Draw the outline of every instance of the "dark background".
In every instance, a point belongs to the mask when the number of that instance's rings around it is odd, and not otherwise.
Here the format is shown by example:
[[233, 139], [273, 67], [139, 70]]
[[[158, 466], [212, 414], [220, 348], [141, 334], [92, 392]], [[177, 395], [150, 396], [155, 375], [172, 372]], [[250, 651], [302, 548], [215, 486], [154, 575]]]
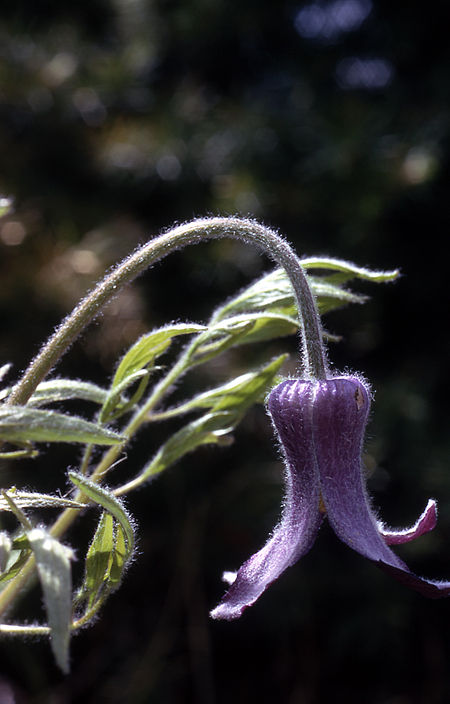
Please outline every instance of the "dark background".
[[[450, 491], [448, 421], [448, 277], [449, 171], [450, 163], [448, 2], [337, 0], [304, 3], [269, 0], [84, 0], [63, 3], [52, 0], [3, 0], [0, 23], [0, 193], [14, 197], [15, 211], [0, 223], [0, 364], [12, 360], [16, 377], [55, 325], [108, 266], [163, 227], [207, 213], [252, 215], [281, 230], [302, 254], [327, 254], [377, 268], [401, 267], [403, 276], [394, 286], [358, 286], [373, 297], [367, 305], [331, 314], [324, 323], [345, 339], [329, 351], [336, 368], [362, 371], [377, 390], [367, 444], [373, 499], [388, 524], [412, 524], [431, 495], [439, 499], [439, 524], [434, 533], [398, 550], [418, 573], [450, 579]], [[207, 615], [222, 595], [221, 571], [235, 568], [263, 543], [279, 514], [281, 468], [263, 409], [254, 409], [240, 428], [231, 449], [201, 449], [126, 502], [139, 523], [139, 553], [119, 592], [112, 597], [95, 626], [73, 640], [71, 676], [63, 678], [54, 665], [47, 643], [0, 641], [0, 702], [68, 704], [68, 702], [221, 704], [227, 702], [438, 704], [450, 701], [450, 601], [428, 601], [406, 590], [340, 543], [325, 524], [311, 553], [280, 579], [238, 623], [215, 623]], [[170, 319], [204, 321], [216, 304], [258, 275], [268, 264], [252, 250], [224, 240], [175, 254], [120, 295], [60, 365], [59, 373], [105, 383], [119, 354], [141, 333]], [[51, 490], [65, 487], [64, 468], [78, 457], [57, 448], [34, 463], [1, 464], [2, 483]], [[199, 377], [212, 385], [282, 350], [295, 351], [294, 340], [233, 353]], [[151, 433], [137, 441], [123, 476], [132, 476], [161, 440]], [[39, 594], [20, 605], [21, 619], [40, 612]], [[92, 524], [73, 531], [72, 542], [87, 540]]]

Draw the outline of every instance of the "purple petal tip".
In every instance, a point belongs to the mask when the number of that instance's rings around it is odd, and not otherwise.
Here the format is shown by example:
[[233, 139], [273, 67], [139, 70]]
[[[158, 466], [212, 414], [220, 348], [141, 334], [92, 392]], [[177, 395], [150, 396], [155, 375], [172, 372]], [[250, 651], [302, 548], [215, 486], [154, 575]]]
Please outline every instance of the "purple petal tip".
[[380, 532], [386, 544], [393, 545], [402, 544], [413, 540], [427, 533], [434, 529], [437, 523], [437, 505], [435, 499], [429, 499], [426, 508], [412, 527], [396, 531], [380, 526]]

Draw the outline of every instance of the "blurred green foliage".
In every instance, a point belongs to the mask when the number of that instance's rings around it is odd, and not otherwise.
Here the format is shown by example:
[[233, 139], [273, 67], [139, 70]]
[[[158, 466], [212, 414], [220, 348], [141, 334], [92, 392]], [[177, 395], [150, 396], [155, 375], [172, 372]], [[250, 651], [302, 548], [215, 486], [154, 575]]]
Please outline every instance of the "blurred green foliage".
[[[448, 6], [445, 1], [394, 3], [385, 0], [255, 1], [96, 0], [62, 3], [51, 0], [3, 0], [0, 21], [0, 194], [14, 197], [15, 211], [0, 222], [0, 365], [12, 360], [16, 375], [57, 322], [106, 268], [145, 238], [176, 221], [204, 214], [251, 214], [281, 228], [301, 254], [329, 254], [380, 268], [402, 267], [404, 278], [394, 286], [376, 290], [371, 304], [332, 314], [325, 324], [347, 336], [330, 351], [337, 368], [359, 369], [372, 380], [377, 392], [367, 449], [374, 499], [386, 521], [411, 524], [431, 494], [440, 502], [439, 528], [401, 552], [421, 572], [449, 578], [450, 495], [448, 422], [447, 233], [450, 217], [448, 190], [450, 152]], [[231, 449], [206, 451], [191, 463], [187, 460], [129, 502], [140, 521], [142, 557], [96, 627], [76, 640], [72, 676], [62, 683], [45, 650], [25, 643], [3, 643], [0, 689], [21, 702], [171, 702], [279, 701], [296, 704], [336, 701], [375, 704], [443, 704], [450, 699], [448, 601], [429, 603], [405, 591], [346, 550], [324, 528], [314, 552], [281, 579], [238, 624], [211, 624], [206, 615], [221, 593], [220, 571], [238, 566], [264, 539], [276, 520], [280, 495], [280, 469], [265, 416], [254, 411]], [[175, 255], [117, 298], [60, 369], [101, 384], [126, 346], [153, 327], [175, 319], [204, 322], [218, 302], [261, 273], [258, 255], [233, 243], [220, 242]], [[64, 456], [56, 455], [51, 467], [41, 465], [42, 480], [53, 490], [64, 468]], [[31, 486], [32, 473], [2, 466], [5, 479]], [[229, 367], [245, 373], [252, 351], [229, 356]], [[152, 437], [145, 437], [133, 448], [138, 462], [150, 454]], [[213, 365], [209, 373], [216, 386], [227, 377], [227, 371]], [[273, 354], [288, 350], [289, 343], [273, 347]]]

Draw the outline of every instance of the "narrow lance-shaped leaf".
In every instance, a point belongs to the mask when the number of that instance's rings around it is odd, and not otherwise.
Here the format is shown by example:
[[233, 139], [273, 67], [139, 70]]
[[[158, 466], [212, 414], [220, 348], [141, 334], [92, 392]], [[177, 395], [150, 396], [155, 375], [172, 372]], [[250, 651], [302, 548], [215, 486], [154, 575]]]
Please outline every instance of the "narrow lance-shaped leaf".
[[161, 472], [174, 463], [186, 454], [205, 444], [229, 444], [230, 438], [226, 436], [232, 431], [238, 420], [235, 414], [230, 412], [211, 413], [193, 421], [182, 428], [171, 437], [158, 451], [154, 458], [144, 468], [133, 483], [139, 479], [139, 483]]
[[12, 549], [12, 541], [9, 535], [4, 531], [0, 531], [0, 574], [4, 572], [7, 566], [8, 561], [10, 557]]
[[113, 431], [78, 417], [62, 414], [54, 411], [17, 406], [0, 407], [0, 439], [12, 443], [39, 442], [63, 442], [90, 443], [102, 445], [112, 445], [120, 443], [123, 439], [120, 435]]
[[362, 304], [369, 300], [367, 296], [347, 290], [329, 281], [324, 276], [322, 279], [310, 276], [309, 279], [311, 283], [313, 291], [316, 297], [319, 313], [322, 315], [342, 307], [349, 304]]
[[[18, 574], [27, 561], [30, 554], [30, 549], [26, 548], [22, 549], [16, 549], [15, 545], [15, 541], [13, 541], [5, 569], [0, 576], [0, 585], [3, 583], [12, 579]], [[26, 541], [26, 546], [28, 546], [28, 541]]]
[[72, 608], [72, 589], [71, 566], [70, 562], [73, 557], [72, 550], [62, 544], [42, 528], [36, 528], [27, 532], [27, 537], [35, 557], [39, 578], [43, 592], [46, 611], [51, 634], [51, 645], [57, 663], [64, 673], [69, 673], [69, 648]]
[[83, 584], [77, 595], [77, 602], [87, 600], [87, 611], [90, 612], [89, 619], [99, 609], [108, 593], [117, 587], [121, 580], [124, 572], [134, 550], [134, 533], [130, 518], [120, 502], [112, 493], [92, 482], [82, 475], [69, 472], [69, 479], [90, 499], [104, 508], [92, 542], [87, 553], [84, 579]]
[[103, 510], [93, 539], [86, 556], [86, 560], [84, 581], [77, 597], [78, 600], [88, 599], [88, 608], [92, 607], [102, 589], [109, 579], [112, 561], [112, 554], [114, 550], [114, 517], [107, 511]]
[[[38, 386], [33, 394], [27, 402], [27, 406], [36, 407], [44, 406], [50, 403], [72, 400], [83, 400], [95, 403], [99, 405], [103, 404], [107, 396], [107, 391], [97, 385], [90, 382], [68, 379], [53, 379], [51, 380], [42, 382]], [[11, 391], [12, 387], [8, 387], [0, 390], [0, 400], [7, 397]]]
[[11, 363], [7, 363], [0, 366], [0, 383], [8, 373], [12, 366], [12, 364]]
[[[21, 533], [13, 538], [13, 549], [18, 551], [27, 550], [31, 550], [27, 535], [26, 533]], [[10, 497], [11, 497], [11, 492], [7, 492]]]
[[[241, 313], [251, 313], [257, 311], [266, 312], [270, 311], [283, 315], [288, 315], [298, 320], [296, 306], [292, 286], [283, 269], [276, 269], [260, 279], [223, 306], [217, 309], [213, 317], [214, 322], [227, 319]], [[319, 311], [323, 313], [349, 303], [363, 303], [367, 297], [345, 290], [340, 286], [322, 278], [309, 276], [309, 282], [317, 301]]]
[[241, 313], [258, 311], [277, 308], [277, 309], [290, 310], [293, 308], [293, 290], [288, 278], [283, 269], [275, 269], [251, 284], [223, 305], [216, 309], [212, 319], [215, 323]]
[[35, 407], [44, 405], [50, 403], [76, 399], [88, 401], [95, 403], [99, 405], [103, 404], [107, 396], [107, 391], [101, 387], [90, 382], [60, 378], [62, 379], [53, 379], [40, 383], [26, 405]]
[[[316, 297], [319, 309], [322, 313], [344, 304], [364, 302], [365, 297], [346, 290], [342, 288], [342, 283], [357, 278], [369, 280], [376, 283], [394, 280], [398, 275], [398, 271], [390, 271], [384, 272], [367, 270], [337, 259], [310, 258], [301, 261], [305, 269], [331, 270], [334, 274], [320, 277], [308, 275], [310, 284], [313, 292]], [[294, 303], [292, 286], [284, 270], [278, 268], [261, 277], [215, 311], [211, 322], [215, 322], [243, 312], [262, 311], [270, 310], [296, 316], [296, 309]]]
[[[8, 495], [14, 499], [14, 504], [20, 508], [85, 508], [85, 504], [63, 497], [35, 492], [30, 492], [9, 488]], [[11, 511], [10, 506], [4, 496], [0, 495], [0, 511]]]
[[[206, 362], [234, 346], [259, 342], [295, 334], [298, 329], [298, 318], [292, 292], [291, 290], [287, 298], [287, 305], [271, 310], [268, 304], [261, 312], [244, 312], [210, 324], [208, 331], [199, 336], [187, 353], [188, 361], [190, 367]], [[332, 286], [323, 284], [321, 288], [323, 294], [322, 301], [324, 309], [329, 310], [335, 307], [341, 306], [346, 302], [359, 303], [364, 302], [364, 298], [348, 292], [340, 292], [339, 299], [335, 301], [332, 297]]]
[[205, 444], [228, 444], [231, 440], [229, 434], [240, 421], [248, 408], [254, 403], [262, 400], [273, 383], [280, 368], [288, 355], [282, 355], [258, 371], [243, 375], [219, 387], [209, 390], [174, 409], [169, 410], [166, 415], [175, 415], [200, 408], [211, 408], [211, 412], [187, 424], [172, 436], [158, 451], [155, 456], [132, 483], [135, 486], [160, 473], [173, 464], [186, 454]]
[[274, 385], [279, 370], [289, 355], [283, 354], [259, 370], [241, 375], [224, 384], [201, 393], [192, 399], [171, 410], [167, 413], [174, 415], [191, 411], [197, 408], [208, 408], [214, 411], [233, 411], [242, 416], [251, 405], [263, 401], [270, 388]]
[[27, 458], [32, 458], [36, 457], [40, 454], [34, 447], [31, 443], [15, 443], [19, 449], [14, 450], [0, 451], [0, 459], [7, 459], [11, 460]]
[[152, 364], [154, 360], [166, 351], [169, 347], [173, 338], [177, 336], [201, 332], [206, 328], [204, 326], [192, 324], [174, 324], [153, 331], [141, 337], [125, 354], [119, 364], [112, 383], [112, 387], [115, 387], [132, 374]]
[[137, 381], [145, 380], [145, 385], [138, 390], [143, 393], [148, 379], [149, 374], [147, 370], [142, 369], [128, 375], [119, 383], [112, 386], [105, 399], [99, 417], [100, 423], [108, 419], [114, 414], [120, 415], [125, 412], [133, 404], [139, 402], [137, 397], [134, 393], [131, 401], [124, 400], [122, 395], [129, 387]]
[[309, 257], [301, 260], [302, 266], [306, 269], [316, 269], [337, 272], [341, 278], [336, 277], [335, 281], [349, 281], [356, 278], [370, 281], [376, 283], [383, 283], [393, 281], [400, 275], [399, 270], [373, 270], [363, 267], [358, 266], [350, 262], [334, 258]]
[[109, 577], [108, 586], [110, 589], [114, 589], [119, 585], [128, 560], [128, 554], [126, 537], [121, 525], [117, 522], [115, 522], [114, 541], [114, 548], [112, 555]]
[[92, 615], [98, 610], [110, 592], [117, 588], [120, 583], [130, 556], [127, 539], [120, 523], [107, 511], [103, 511], [92, 542], [89, 548], [86, 558], [85, 574], [83, 584], [77, 595], [77, 602], [87, 600], [87, 611]]
[[131, 557], [134, 547], [134, 533], [130, 518], [119, 500], [110, 492], [104, 488], [99, 486], [80, 474], [72, 472], [68, 472], [69, 479], [92, 501], [103, 507], [106, 510], [118, 521], [122, 528], [125, 536], [126, 543], [127, 555]]
[[278, 338], [295, 334], [298, 329], [298, 319], [295, 313], [290, 315], [277, 312], [265, 311], [264, 312], [248, 313], [227, 318], [227, 322], [236, 324], [248, 322], [248, 326], [239, 336], [230, 340], [229, 347], [245, 344], [249, 344]]
[[240, 341], [252, 328], [254, 323], [243, 316], [242, 317], [228, 320], [209, 326], [207, 330], [199, 336], [190, 347], [188, 353], [188, 362], [190, 367], [207, 362], [222, 353]]

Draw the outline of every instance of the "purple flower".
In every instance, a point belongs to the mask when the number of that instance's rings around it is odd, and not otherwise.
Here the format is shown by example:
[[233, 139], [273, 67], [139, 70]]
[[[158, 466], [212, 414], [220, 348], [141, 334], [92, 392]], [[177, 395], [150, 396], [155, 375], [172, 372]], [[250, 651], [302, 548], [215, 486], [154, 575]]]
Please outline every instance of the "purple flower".
[[436, 524], [436, 503], [431, 499], [415, 525], [408, 529], [394, 531], [386, 528], [376, 517], [368, 499], [360, 458], [370, 403], [369, 389], [359, 378], [343, 376], [322, 381], [287, 380], [278, 385], [269, 395], [268, 405], [286, 460], [286, 492], [281, 521], [264, 547], [243, 564], [237, 573], [227, 573], [224, 577], [231, 585], [220, 604], [211, 612], [212, 618], [231, 619], [239, 617], [245, 608], [253, 604], [270, 584], [288, 567], [292, 565], [311, 548], [325, 513], [336, 535], [349, 546], [372, 561], [403, 584], [430, 598], [440, 598], [450, 594], [450, 582], [433, 581], [416, 576], [393, 552], [388, 546], [408, 542], [433, 529]]

